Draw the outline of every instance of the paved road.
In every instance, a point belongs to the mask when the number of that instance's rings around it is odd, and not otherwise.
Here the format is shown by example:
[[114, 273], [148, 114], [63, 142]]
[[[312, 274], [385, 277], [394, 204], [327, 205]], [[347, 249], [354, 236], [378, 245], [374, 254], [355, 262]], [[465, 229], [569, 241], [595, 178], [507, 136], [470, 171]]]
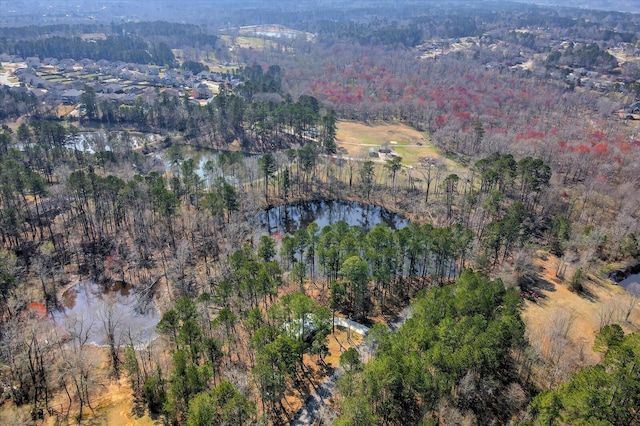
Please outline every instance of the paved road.
[[[290, 425], [293, 426], [299, 426], [312, 425], [320, 415], [320, 411], [325, 405], [327, 400], [333, 397], [335, 393], [337, 380], [345, 371], [340, 367], [336, 367], [328, 378], [324, 380], [320, 386], [306, 399], [305, 403], [296, 415]], [[354, 321], [342, 318], [335, 318], [335, 325], [347, 327], [353, 331], [365, 336], [369, 333], [369, 328]], [[408, 306], [402, 310], [400, 314], [392, 321], [387, 324], [392, 332], [397, 331], [411, 316], [411, 308]], [[370, 359], [374, 352], [369, 341], [363, 339], [362, 343], [358, 345], [358, 349], [363, 359]]]
[[9, 80], [9, 71], [5, 72], [0, 74], [0, 85], [4, 85], [13, 87], [17, 87], [21, 84], [18, 82], [13, 82]]

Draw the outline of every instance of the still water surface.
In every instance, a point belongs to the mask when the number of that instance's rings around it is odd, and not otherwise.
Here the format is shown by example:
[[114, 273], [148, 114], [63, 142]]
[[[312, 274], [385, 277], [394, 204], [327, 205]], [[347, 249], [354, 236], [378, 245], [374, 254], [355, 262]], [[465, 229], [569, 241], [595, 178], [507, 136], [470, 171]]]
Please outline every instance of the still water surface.
[[286, 233], [291, 234], [300, 228], [307, 227], [311, 222], [316, 222], [321, 230], [325, 226], [344, 220], [351, 226], [361, 226], [366, 232], [379, 223], [384, 223], [392, 230], [404, 228], [409, 224], [409, 220], [380, 206], [344, 200], [319, 200], [300, 202], [271, 208], [259, 216], [259, 221], [262, 225], [263, 229], [271, 234], [276, 233]]
[[630, 275], [622, 281], [617, 284], [627, 289], [626, 290], [630, 293], [636, 296], [640, 296], [640, 274], [634, 274]]
[[99, 345], [107, 345], [107, 325], [110, 317], [115, 339], [115, 344], [123, 346], [133, 343], [137, 347], [148, 345], [157, 336], [155, 328], [161, 318], [153, 300], [143, 302], [133, 287], [122, 283], [117, 283], [109, 287], [90, 281], [82, 281], [65, 291], [62, 297], [62, 308], [52, 313], [53, 318], [57, 324], [70, 334], [87, 336], [87, 343]]

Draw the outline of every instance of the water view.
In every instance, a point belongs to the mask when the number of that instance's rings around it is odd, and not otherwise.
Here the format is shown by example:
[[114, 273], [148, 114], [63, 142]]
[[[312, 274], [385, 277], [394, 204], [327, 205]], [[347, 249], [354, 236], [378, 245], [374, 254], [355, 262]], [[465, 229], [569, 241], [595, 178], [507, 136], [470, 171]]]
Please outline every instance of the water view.
[[251, 172], [258, 169], [256, 164], [258, 156], [237, 152], [216, 150], [205, 148], [199, 148], [188, 146], [180, 146], [177, 155], [171, 152], [171, 149], [164, 149], [155, 154], [164, 164], [166, 170], [176, 174], [180, 173], [182, 163], [186, 160], [193, 160], [194, 172], [209, 186], [217, 177], [223, 177], [230, 183], [236, 185], [247, 182], [255, 178]]
[[129, 285], [122, 283], [117, 283], [109, 287], [90, 281], [84, 281], [78, 283], [64, 292], [62, 298], [62, 308], [52, 313], [54, 321], [65, 330], [71, 334], [88, 336], [87, 343], [99, 345], [108, 345], [107, 332], [109, 321], [113, 331], [116, 345], [127, 345], [131, 343], [135, 346], [145, 346], [158, 336], [154, 329], [161, 318], [153, 300], [145, 300]]
[[618, 284], [623, 287], [630, 293], [636, 296], [640, 296], [640, 274], [631, 274]]
[[385, 223], [393, 230], [400, 229], [409, 225], [409, 220], [380, 206], [344, 200], [319, 200], [317, 201], [307, 201], [274, 207], [261, 214], [259, 220], [264, 230], [271, 234], [278, 233], [293, 233], [297, 230], [306, 226], [315, 221], [320, 228], [344, 219], [351, 226], [359, 226], [368, 231], [379, 223]]

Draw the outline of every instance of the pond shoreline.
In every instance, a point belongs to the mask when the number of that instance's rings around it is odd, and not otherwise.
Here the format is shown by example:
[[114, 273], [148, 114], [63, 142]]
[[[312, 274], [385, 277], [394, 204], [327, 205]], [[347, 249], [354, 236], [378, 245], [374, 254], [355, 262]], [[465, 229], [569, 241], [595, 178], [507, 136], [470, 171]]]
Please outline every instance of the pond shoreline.
[[264, 209], [255, 218], [256, 224], [264, 231], [270, 234], [291, 234], [297, 230], [306, 227], [313, 222], [317, 223], [320, 229], [344, 219], [350, 226], [362, 226], [365, 230], [369, 230], [380, 223], [385, 223], [392, 229], [399, 229], [408, 225], [411, 221], [403, 215], [392, 211], [383, 206], [371, 203], [336, 198], [332, 199], [325, 199], [320, 198], [309, 200], [298, 200], [288, 203], [274, 206]]
[[640, 274], [640, 263], [636, 263], [638, 264], [628, 266], [624, 268], [613, 271], [608, 273], [607, 277], [617, 285], [618, 285], [623, 281], [632, 275]]

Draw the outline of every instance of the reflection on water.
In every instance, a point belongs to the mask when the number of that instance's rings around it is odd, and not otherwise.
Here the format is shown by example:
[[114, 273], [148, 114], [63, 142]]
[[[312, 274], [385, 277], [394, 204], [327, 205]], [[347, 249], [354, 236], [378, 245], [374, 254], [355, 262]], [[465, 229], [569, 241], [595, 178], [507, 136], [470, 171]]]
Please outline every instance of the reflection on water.
[[128, 149], [135, 149], [154, 142], [160, 139], [160, 135], [148, 133], [110, 132], [100, 131], [94, 132], [85, 132], [68, 135], [66, 141], [66, 147], [88, 153], [94, 153], [100, 151], [124, 151]]
[[640, 274], [634, 274], [629, 276], [618, 284], [623, 287], [630, 293], [637, 296], [640, 296]]
[[87, 335], [87, 342], [99, 345], [106, 345], [108, 324], [112, 324], [116, 345], [127, 345], [132, 342], [136, 346], [146, 346], [156, 337], [155, 328], [160, 319], [157, 309], [152, 299], [143, 301], [131, 286], [122, 282], [118, 282], [108, 287], [86, 280], [75, 285], [62, 294], [62, 310], [52, 312], [53, 319], [64, 329], [73, 334]]
[[[254, 178], [249, 171], [256, 170], [258, 156], [250, 154], [204, 148], [199, 148], [188, 146], [180, 146], [181, 159], [173, 162], [170, 154], [167, 148], [156, 153], [155, 156], [163, 161], [166, 170], [176, 173], [180, 173], [180, 166], [184, 160], [192, 159], [194, 163], [194, 171], [209, 187], [216, 177], [223, 177], [231, 184], [236, 185], [248, 182]], [[221, 156], [227, 156], [225, 164], [221, 165], [219, 160]], [[231, 160], [228, 158], [236, 154], [238, 157]]]
[[303, 227], [307, 227], [311, 222], [316, 222], [320, 228], [344, 219], [350, 226], [361, 226], [366, 232], [379, 223], [384, 222], [393, 230], [400, 229], [410, 224], [407, 219], [380, 206], [349, 201], [339, 200], [330, 201], [317, 201], [301, 202], [272, 208], [261, 214], [259, 220], [265, 230], [271, 233], [292, 233]]

